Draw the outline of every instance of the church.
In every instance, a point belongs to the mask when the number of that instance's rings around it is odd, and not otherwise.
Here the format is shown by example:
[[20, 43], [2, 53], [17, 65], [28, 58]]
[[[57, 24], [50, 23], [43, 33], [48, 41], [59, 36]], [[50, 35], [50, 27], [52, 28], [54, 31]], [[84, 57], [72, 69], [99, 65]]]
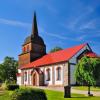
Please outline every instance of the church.
[[85, 55], [85, 56], [92, 57], [96, 57], [96, 55], [92, 50], [88, 43], [86, 43], [78, 45], [71, 47], [58, 51], [57, 51], [53, 53], [46, 53], [46, 47], [45, 43], [42, 38], [42, 37], [39, 36], [37, 21], [36, 17], [36, 13], [34, 13], [34, 15], [32, 27], [32, 32], [25, 40], [22, 46], [22, 52], [19, 56], [19, 64], [17, 76], [17, 84], [21, 85], [30, 86], [62, 86], [75, 85], [76, 83], [76, 81], [74, 77], [74, 72], [76, 65], [77, 64], [79, 59]]

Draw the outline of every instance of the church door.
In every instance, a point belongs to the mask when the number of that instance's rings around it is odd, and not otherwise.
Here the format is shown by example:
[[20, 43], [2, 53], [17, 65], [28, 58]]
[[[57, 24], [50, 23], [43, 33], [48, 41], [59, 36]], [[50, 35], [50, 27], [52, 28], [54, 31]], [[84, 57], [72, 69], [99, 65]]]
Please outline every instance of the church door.
[[37, 84], [37, 74], [35, 72], [33, 75], [33, 86], [36, 86]]

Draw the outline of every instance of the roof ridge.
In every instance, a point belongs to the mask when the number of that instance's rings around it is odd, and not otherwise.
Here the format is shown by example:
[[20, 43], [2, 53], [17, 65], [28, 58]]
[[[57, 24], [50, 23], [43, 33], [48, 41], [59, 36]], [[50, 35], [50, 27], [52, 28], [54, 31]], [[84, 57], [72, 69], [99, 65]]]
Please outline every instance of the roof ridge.
[[[84, 45], [84, 46], [88, 44], [89, 43], [83, 43], [79, 45], [75, 45], [61, 50], [49, 53], [46, 54], [46, 55], [51, 54], [52, 54], [63, 51], [67, 49], [74, 48], [74, 47]], [[44, 56], [45, 56], [45, 55], [44, 55]]]

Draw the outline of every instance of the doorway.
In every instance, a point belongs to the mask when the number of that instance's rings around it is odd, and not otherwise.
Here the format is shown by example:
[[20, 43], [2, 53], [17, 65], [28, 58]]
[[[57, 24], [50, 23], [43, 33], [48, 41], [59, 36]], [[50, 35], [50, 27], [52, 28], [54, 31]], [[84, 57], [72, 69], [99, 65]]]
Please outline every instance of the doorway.
[[37, 86], [37, 76], [36, 71], [33, 75], [33, 86]]

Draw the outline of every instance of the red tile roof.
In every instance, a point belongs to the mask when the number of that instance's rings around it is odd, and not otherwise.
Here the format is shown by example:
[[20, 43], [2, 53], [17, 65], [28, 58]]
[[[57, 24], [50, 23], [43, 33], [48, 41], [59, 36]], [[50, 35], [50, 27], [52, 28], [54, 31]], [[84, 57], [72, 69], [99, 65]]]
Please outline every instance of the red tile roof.
[[23, 69], [24, 69], [36, 67], [40, 67], [44, 65], [48, 65], [60, 62], [67, 61], [71, 58], [85, 46], [88, 44], [85, 44], [87, 43], [76, 46], [73, 46], [73, 47], [62, 50], [52, 53], [50, 53], [44, 56], [39, 59], [28, 64], [20, 68]]
[[91, 51], [89, 53], [88, 51], [85, 55], [89, 57], [96, 58], [99, 56], [95, 53]]

